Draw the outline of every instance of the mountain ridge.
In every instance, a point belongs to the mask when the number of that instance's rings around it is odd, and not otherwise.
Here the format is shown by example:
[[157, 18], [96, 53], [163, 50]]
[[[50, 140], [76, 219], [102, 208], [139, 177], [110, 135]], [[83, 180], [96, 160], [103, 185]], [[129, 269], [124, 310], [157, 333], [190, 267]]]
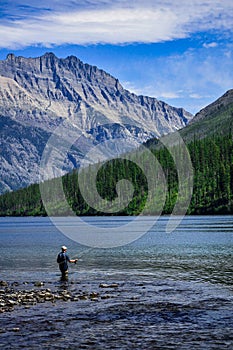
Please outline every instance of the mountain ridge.
[[195, 137], [198, 138], [202, 138], [207, 135], [224, 134], [232, 133], [233, 129], [233, 88], [227, 91], [220, 97], [212, 103], [202, 109], [197, 113], [186, 127], [180, 130], [180, 134], [186, 141], [190, 140]]
[[[79, 165], [80, 161], [80, 155], [85, 153], [99, 142], [120, 137], [125, 143], [129, 140], [135, 146], [153, 137], [159, 136], [181, 128], [191, 120], [192, 115], [181, 108], [176, 108], [154, 98], [146, 96], [138, 96], [124, 89], [118, 80], [103, 70], [85, 63], [73, 55], [66, 58], [58, 58], [52, 53], [47, 53], [40, 57], [30, 58], [8, 54], [6, 60], [0, 60], [0, 117], [8, 118], [24, 127], [29, 127], [30, 131], [28, 137], [25, 132], [23, 140], [19, 134], [17, 141], [14, 136], [14, 128], [11, 135], [9, 124], [7, 139], [1, 136], [2, 149], [7, 149], [8, 144], [13, 144], [12, 153], [0, 154], [1, 162], [12, 175], [7, 177], [7, 171], [1, 170], [6, 175], [1, 178], [1, 191], [14, 190], [21, 187], [20, 174], [26, 179], [25, 170], [29, 170], [27, 184], [38, 182], [38, 177], [34, 175], [39, 172], [39, 160], [41, 159], [42, 151], [37, 140], [29, 135], [35, 133], [40, 129], [39, 137], [48, 138], [65, 120], [69, 128], [81, 135], [78, 146], [79, 150], [74, 157], [68, 157], [66, 169], [61, 170], [61, 175]], [[30, 157], [32, 162], [28, 169], [23, 169], [26, 165], [22, 161], [22, 153], [28, 158], [26, 163], [30, 165]], [[124, 142], [122, 142], [122, 149], [117, 150], [120, 152], [124, 151]], [[56, 169], [62, 168], [63, 163], [59, 163]]]
[[[106, 109], [109, 114], [105, 121], [108, 122], [114, 119], [114, 122], [124, 123], [124, 119], [128, 117], [134, 116], [134, 123], [139, 124], [136, 126], [143, 126], [147, 131], [149, 127], [156, 137], [168, 132], [173, 131], [173, 125], [169, 125], [169, 118], [173, 117], [173, 122], [179, 128], [185, 125], [193, 116], [181, 108], [175, 108], [155, 98], [141, 95], [139, 96], [124, 89], [117, 79], [95, 66], [85, 64], [74, 56], [69, 56], [64, 59], [59, 59], [52, 53], [47, 53], [39, 58], [31, 58], [17, 57], [12, 54], [8, 54], [6, 61], [0, 61], [0, 75], [14, 80], [21, 88], [25, 88], [27, 92], [33, 89], [37, 93], [36, 100], [40, 100], [40, 107], [47, 111], [54, 113], [62, 117], [74, 117], [76, 112], [82, 107], [95, 108], [99, 113], [106, 114]], [[82, 119], [83, 126], [90, 129], [93, 125]], [[137, 104], [136, 110], [132, 107], [132, 103]], [[71, 102], [76, 102], [74, 107]], [[165, 116], [164, 120], [160, 117]]]
[[198, 112], [190, 122], [190, 124], [194, 123], [209, 116], [210, 116], [212, 119], [214, 114], [219, 112], [220, 109], [224, 109], [233, 103], [233, 89], [231, 89], [227, 91], [220, 97], [215, 101], [202, 109]]

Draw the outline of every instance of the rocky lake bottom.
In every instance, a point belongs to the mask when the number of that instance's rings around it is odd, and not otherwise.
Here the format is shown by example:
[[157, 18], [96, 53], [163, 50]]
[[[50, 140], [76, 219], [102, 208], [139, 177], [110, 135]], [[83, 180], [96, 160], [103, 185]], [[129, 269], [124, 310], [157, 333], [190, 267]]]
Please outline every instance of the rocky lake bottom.
[[[165, 219], [162, 218], [157, 227], [139, 240], [127, 246], [109, 249], [87, 249], [59, 234], [46, 219], [20, 218], [14, 220], [6, 219], [0, 220], [0, 243], [4, 248], [0, 256], [1, 271], [0, 284], [0, 347], [7, 350], [22, 349], [79, 349], [154, 349], [200, 350], [204, 349], [229, 350], [233, 349], [233, 285], [232, 280], [233, 266], [232, 262], [233, 224], [233, 217], [186, 218], [172, 235], [165, 235], [163, 231]], [[78, 256], [81, 260], [70, 266], [68, 280], [62, 280], [56, 261], [56, 255], [61, 244], [67, 244], [71, 257]]]

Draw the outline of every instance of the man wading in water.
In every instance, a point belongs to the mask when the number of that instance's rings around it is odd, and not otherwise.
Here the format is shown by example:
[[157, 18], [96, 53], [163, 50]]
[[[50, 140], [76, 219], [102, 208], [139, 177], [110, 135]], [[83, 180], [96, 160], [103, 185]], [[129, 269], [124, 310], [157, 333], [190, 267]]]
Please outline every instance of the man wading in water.
[[62, 274], [62, 278], [67, 278], [68, 276], [68, 262], [77, 264], [76, 263], [78, 259], [70, 259], [66, 252], [67, 251], [67, 247], [66, 246], [62, 246], [61, 248], [61, 252], [58, 254], [57, 258], [57, 262], [59, 265], [60, 270]]

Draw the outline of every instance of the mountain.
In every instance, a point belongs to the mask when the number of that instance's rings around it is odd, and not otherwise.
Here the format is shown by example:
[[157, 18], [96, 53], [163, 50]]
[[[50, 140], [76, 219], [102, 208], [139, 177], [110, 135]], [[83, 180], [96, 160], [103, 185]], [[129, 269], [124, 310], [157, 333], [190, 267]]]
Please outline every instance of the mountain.
[[228, 134], [233, 131], [233, 89], [230, 89], [219, 98], [215, 101], [198, 112], [190, 122], [188, 126], [180, 130], [180, 134], [186, 141], [192, 140], [195, 136], [198, 138], [202, 138], [213, 135], [218, 134]]
[[192, 115], [181, 108], [174, 108], [157, 99], [144, 96], [138, 96], [124, 89], [117, 79], [97, 67], [85, 64], [73, 55], [63, 59], [59, 59], [52, 53], [47, 53], [41, 57], [31, 58], [17, 57], [10, 53], [5, 60], [0, 61], [0, 113], [1, 133], [0, 140], [1, 148], [0, 157], [1, 163], [0, 170], [1, 174], [0, 193], [22, 187], [39, 181], [39, 165], [44, 148], [51, 135], [57, 132], [59, 125], [65, 124], [65, 136], [69, 139], [69, 133], [77, 135], [76, 147], [69, 150], [66, 160], [57, 158], [50, 177], [61, 175], [79, 166], [80, 160], [94, 145], [109, 140], [121, 139], [123, 142], [117, 144], [118, 149], [113, 151], [120, 153], [125, 150], [124, 145], [129, 141], [131, 145], [137, 145], [153, 137], [157, 137], [183, 127], [191, 120]]
[[[122, 194], [128, 193], [127, 181], [121, 186], [127, 186], [120, 191], [117, 190], [117, 184], [123, 179], [128, 180], [133, 186], [134, 190], [132, 199], [127, 206], [119, 211], [114, 211], [114, 215], [138, 215], [144, 210], [145, 215], [158, 215], [160, 206], [166, 196], [163, 212], [165, 214], [171, 214], [175, 207], [181, 210], [182, 215], [187, 209], [187, 214], [233, 214], [233, 149], [232, 126], [233, 103], [232, 105], [233, 90], [229, 90], [216, 101], [197, 113], [192, 122], [180, 131], [179, 134], [185, 142], [187, 150], [192, 163], [185, 161], [185, 155], [180, 138], [176, 139], [170, 134], [159, 139], [151, 139], [144, 144], [152, 151], [146, 153], [144, 147], [130, 154], [127, 160], [120, 157], [109, 161], [103, 165], [99, 164], [83, 169], [85, 186], [90, 193], [89, 181], [94, 178], [101, 198], [107, 199], [107, 204], [116, 205], [116, 198], [123, 200]], [[42, 202], [41, 188], [37, 183], [26, 188], [0, 196], [0, 215], [48, 215], [47, 210], [44, 206], [44, 200], [46, 197], [46, 206], [53, 210], [53, 215], [67, 215], [67, 201], [76, 215], [108, 215], [109, 212], [101, 211], [99, 206], [93, 206], [83, 197], [83, 193], [80, 187], [80, 172], [74, 171], [65, 175], [60, 179], [52, 179], [44, 184], [48, 191]], [[166, 179], [167, 191], [163, 188], [161, 179], [156, 170], [157, 165], [150, 159], [152, 152], [159, 163]], [[148, 181], [150, 177], [158, 182], [155, 188], [157, 192], [149, 195]], [[63, 195], [55, 190], [62, 179], [66, 201]], [[141, 164], [145, 163], [143, 169], [137, 166], [139, 159]], [[190, 202], [186, 203], [187, 194], [191, 196]], [[169, 147], [161, 147], [169, 140]], [[96, 173], [96, 165], [98, 169], [98, 176], [94, 177]]]
[[[190, 121], [185, 127], [179, 130], [179, 134], [185, 142], [187, 144], [195, 139], [204, 139], [205, 137], [209, 137], [217, 135], [227, 135], [233, 133], [233, 89], [232, 89], [225, 92], [221, 97], [198, 112]], [[160, 147], [160, 143], [158, 138], [153, 138], [144, 143], [149, 147], [154, 149]], [[162, 137], [161, 139], [164, 143], [167, 139], [171, 140], [172, 133]]]

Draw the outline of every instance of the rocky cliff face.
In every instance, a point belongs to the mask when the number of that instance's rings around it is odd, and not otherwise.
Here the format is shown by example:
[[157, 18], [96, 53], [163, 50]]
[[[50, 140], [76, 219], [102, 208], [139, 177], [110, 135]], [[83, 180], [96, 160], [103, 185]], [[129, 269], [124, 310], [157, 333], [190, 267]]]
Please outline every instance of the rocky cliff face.
[[226, 91], [226, 93], [215, 101], [198, 112], [194, 117], [191, 122], [191, 123], [195, 123], [202, 120], [206, 119], [210, 117], [213, 118], [214, 115], [223, 113], [230, 108], [233, 104], [233, 89]]
[[[154, 138], [184, 127], [193, 116], [183, 109], [174, 108], [157, 99], [133, 94], [123, 88], [117, 79], [96, 67], [84, 63], [74, 56], [60, 59], [50, 52], [41, 57], [33, 58], [15, 57], [12, 53], [8, 55], [6, 60], [0, 61], [0, 92], [1, 154], [1, 177], [0, 192], [16, 189], [38, 181], [38, 172], [41, 156], [46, 143], [51, 135], [62, 122], [66, 121], [73, 132], [77, 131], [77, 136], [80, 140], [78, 146], [70, 151], [66, 163], [62, 165], [61, 174], [79, 166], [80, 158], [92, 147], [99, 142], [120, 138], [124, 141], [131, 140], [135, 140], [135, 144]], [[124, 151], [124, 142], [122, 142], [122, 148], [119, 152]], [[62, 164], [56, 163], [57, 168]]]

